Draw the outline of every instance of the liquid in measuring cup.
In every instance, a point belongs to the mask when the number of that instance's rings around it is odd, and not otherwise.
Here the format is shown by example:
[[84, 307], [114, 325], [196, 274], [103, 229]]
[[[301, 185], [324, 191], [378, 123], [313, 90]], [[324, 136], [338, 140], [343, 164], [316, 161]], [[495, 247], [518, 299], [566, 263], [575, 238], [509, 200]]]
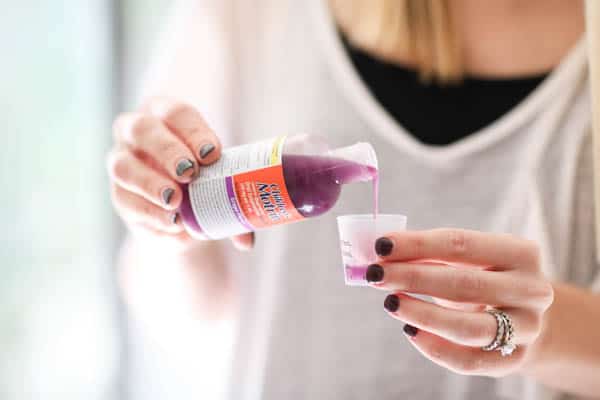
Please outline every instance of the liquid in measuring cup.
[[368, 286], [365, 276], [367, 267], [378, 259], [374, 249], [374, 244], [377, 238], [391, 232], [405, 230], [407, 220], [405, 216], [392, 214], [378, 214], [376, 218], [371, 214], [364, 214], [360, 215], [350, 215], [340, 216], [337, 218], [345, 282], [349, 286]]

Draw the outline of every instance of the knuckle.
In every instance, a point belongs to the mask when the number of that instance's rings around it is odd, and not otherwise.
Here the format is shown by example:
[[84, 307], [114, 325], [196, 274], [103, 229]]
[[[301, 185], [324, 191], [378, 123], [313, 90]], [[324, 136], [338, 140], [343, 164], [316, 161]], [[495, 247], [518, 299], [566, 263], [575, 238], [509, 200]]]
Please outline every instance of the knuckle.
[[173, 102], [164, 108], [164, 110], [162, 113], [162, 118], [165, 122], [170, 123], [176, 123], [182, 119], [195, 112], [194, 108], [186, 103], [180, 102]]
[[454, 257], [461, 257], [468, 253], [469, 245], [466, 233], [464, 230], [456, 229], [449, 229], [445, 231], [446, 240], [446, 244], [450, 255]]
[[162, 142], [157, 145], [159, 153], [163, 155], [170, 160], [174, 158], [178, 158], [182, 156], [182, 152], [185, 156], [185, 153], [181, 145], [177, 141], [173, 140], [167, 140], [160, 141]]
[[151, 116], [147, 115], [137, 115], [132, 118], [129, 127], [129, 136], [132, 141], [138, 141], [142, 138], [148, 135], [149, 132], [156, 128], [157, 122], [155, 118]]
[[522, 253], [520, 258], [524, 260], [525, 263], [529, 265], [534, 266], [539, 269], [541, 258], [541, 251], [539, 245], [535, 242], [531, 240], [526, 240], [522, 249]]
[[426, 241], [424, 235], [420, 233], [414, 235], [410, 235], [407, 239], [405, 244], [411, 254], [416, 258], [418, 258], [425, 253], [425, 249]]
[[544, 310], [550, 307], [554, 300], [554, 289], [550, 282], [543, 282], [540, 286], [539, 292], [540, 292], [541, 301], [542, 307]]
[[195, 158], [189, 155], [187, 149], [180, 144], [175, 140], [165, 138], [165, 140], [161, 140], [156, 146], [156, 150], [160, 156], [159, 160], [161, 159], [168, 164], [163, 166], [170, 169], [171, 164], [175, 162], [182, 157], [186, 157], [192, 160]]
[[417, 291], [421, 289], [423, 278], [423, 273], [419, 269], [413, 268], [408, 268], [402, 272], [402, 278], [407, 291]]
[[455, 284], [457, 289], [468, 291], [479, 291], [484, 289], [484, 284], [480, 276], [473, 271], [464, 270], [464, 273], [456, 275], [456, 279]]
[[465, 270], [458, 274], [455, 275], [453, 285], [457, 296], [459, 300], [471, 300], [475, 298], [478, 294], [485, 290], [485, 285], [480, 275], [473, 271]]

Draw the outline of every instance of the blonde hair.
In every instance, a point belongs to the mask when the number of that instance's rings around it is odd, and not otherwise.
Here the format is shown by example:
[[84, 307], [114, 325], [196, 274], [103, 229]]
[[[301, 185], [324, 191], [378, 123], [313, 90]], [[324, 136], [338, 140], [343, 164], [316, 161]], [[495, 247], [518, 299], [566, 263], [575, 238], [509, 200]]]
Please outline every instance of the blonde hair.
[[448, 83], [460, 80], [463, 73], [459, 43], [452, 23], [447, 0], [329, 0], [332, 11], [336, 18], [338, 24], [348, 39], [353, 45], [371, 52], [389, 61], [410, 60], [418, 70], [422, 79], [426, 81], [437, 80]]

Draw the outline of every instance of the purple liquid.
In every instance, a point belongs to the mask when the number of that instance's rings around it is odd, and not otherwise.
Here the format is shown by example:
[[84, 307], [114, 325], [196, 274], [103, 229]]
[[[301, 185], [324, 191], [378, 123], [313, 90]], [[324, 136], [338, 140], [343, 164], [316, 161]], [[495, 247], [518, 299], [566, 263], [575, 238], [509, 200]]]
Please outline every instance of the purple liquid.
[[[305, 217], [313, 217], [318, 216], [330, 210], [338, 200], [342, 185], [350, 183], [368, 181], [373, 180], [375, 190], [377, 185], [377, 169], [373, 167], [338, 158], [320, 156], [288, 155], [284, 154], [282, 161], [286, 186], [291, 199], [298, 211]], [[375, 204], [375, 213], [378, 208]], [[377, 194], [374, 199], [377, 200]]]
[[361, 282], [361, 283], [366, 281], [366, 272], [369, 265], [352, 266], [354, 265], [345, 265], [345, 276], [348, 282]]
[[[340, 195], [342, 185], [356, 182], [373, 181], [374, 199], [374, 217], [378, 211], [377, 203], [378, 197], [377, 191], [378, 185], [377, 168], [335, 157], [282, 154], [283, 171], [287, 190], [294, 205], [300, 214], [308, 218], [318, 216], [330, 210], [336, 203]], [[188, 187], [182, 185], [183, 195], [183, 200], [179, 211], [181, 216], [188, 227], [199, 233], [203, 232], [196, 219], [189, 200]]]

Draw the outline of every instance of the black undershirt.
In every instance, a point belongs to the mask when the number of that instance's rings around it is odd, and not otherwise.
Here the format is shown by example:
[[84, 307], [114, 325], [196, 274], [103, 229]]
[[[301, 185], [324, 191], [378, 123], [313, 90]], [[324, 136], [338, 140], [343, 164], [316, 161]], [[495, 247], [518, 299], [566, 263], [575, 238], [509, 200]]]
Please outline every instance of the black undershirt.
[[423, 143], [440, 146], [449, 144], [467, 136], [490, 124], [506, 113], [519, 103], [543, 81], [547, 74], [536, 76], [513, 79], [478, 79], [467, 77], [460, 84], [443, 86], [436, 83], [426, 84], [421, 82], [415, 70], [383, 62], [352, 46], [344, 41], [346, 49], [355, 67], [363, 81], [377, 100], [410, 134]]

